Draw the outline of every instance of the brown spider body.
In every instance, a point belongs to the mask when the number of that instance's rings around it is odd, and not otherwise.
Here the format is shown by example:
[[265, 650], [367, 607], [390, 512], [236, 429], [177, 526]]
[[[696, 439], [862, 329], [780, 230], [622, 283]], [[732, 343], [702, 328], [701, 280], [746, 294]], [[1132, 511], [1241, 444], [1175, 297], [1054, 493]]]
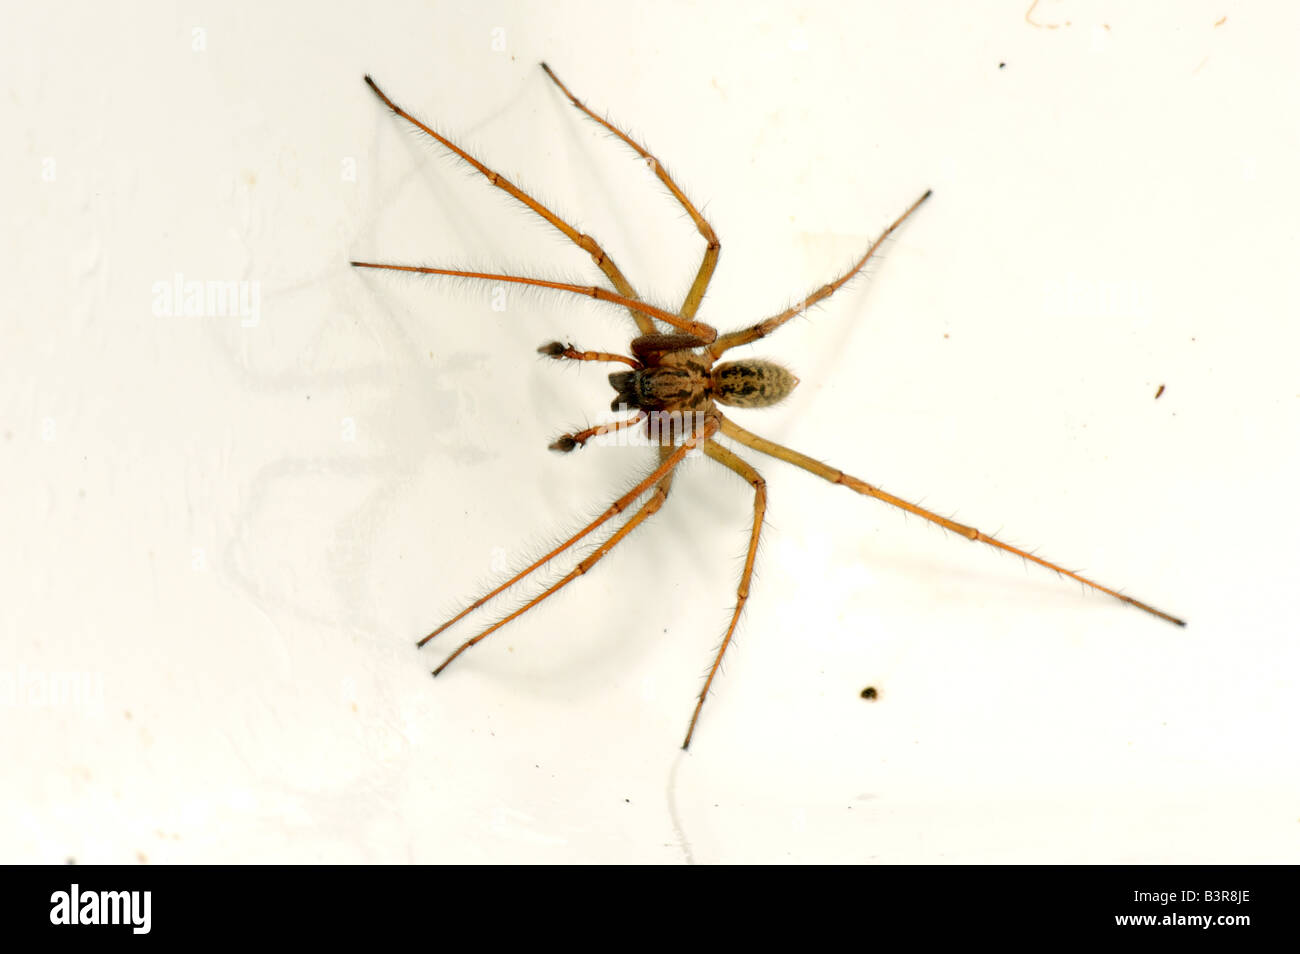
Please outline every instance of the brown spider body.
[[1020, 557], [1180, 626], [1184, 621], [1047, 560], [905, 500], [799, 452], [749, 432], [725, 416], [719, 405], [747, 408], [767, 407], [787, 397], [799, 380], [779, 364], [753, 359], [717, 363], [728, 350], [758, 341], [835, 292], [860, 272], [879, 247], [932, 193], [927, 191], [886, 229], [852, 268], [790, 308], [747, 327], [721, 335], [713, 326], [695, 319], [721, 252], [716, 233], [657, 160], [632, 138], [585, 107], [543, 63], [542, 68], [572, 104], [635, 151], [684, 209], [706, 243], [697, 275], [681, 307], [674, 312], [646, 304], [602, 246], [526, 193], [393, 103], [367, 75], [366, 82], [386, 106], [472, 166], [492, 185], [526, 206], [587, 253], [616, 291], [537, 278], [421, 266], [352, 262], [355, 267], [440, 275], [547, 288], [606, 301], [626, 308], [640, 334], [631, 343], [632, 356], [579, 349], [553, 341], [538, 350], [555, 359], [626, 364], [631, 368], [608, 376], [616, 395], [611, 408], [635, 411], [632, 417], [561, 436], [550, 447], [567, 453], [599, 435], [645, 423], [653, 443], [658, 443], [659, 465], [581, 530], [425, 636], [420, 646], [543, 566], [607, 523], [632, 510], [623, 523], [558, 581], [519, 608], [461, 644], [432, 672], [436, 676], [462, 653], [588, 571], [625, 538], [660, 509], [668, 497], [676, 467], [695, 448], [751, 485], [754, 497], [752, 529], [731, 620], [697, 700], [682, 748], [690, 744], [696, 723], [747, 600], [767, 501], [766, 481], [750, 463], [714, 439], [719, 436], [802, 469], [829, 482], [883, 502], [938, 525], [958, 535]]
[[[707, 412], [714, 409], [714, 403], [749, 408], [768, 407], [784, 399], [798, 383], [798, 379], [782, 366], [769, 361], [754, 359], [716, 364], [714, 359], [703, 347], [707, 342], [692, 335], [655, 335], [641, 336], [632, 342], [631, 349], [638, 358], [634, 370], [609, 374], [609, 383], [617, 391], [610, 410], [634, 410], [652, 412]], [[546, 350], [550, 346], [544, 346], [543, 351], [555, 357], [564, 356]]]

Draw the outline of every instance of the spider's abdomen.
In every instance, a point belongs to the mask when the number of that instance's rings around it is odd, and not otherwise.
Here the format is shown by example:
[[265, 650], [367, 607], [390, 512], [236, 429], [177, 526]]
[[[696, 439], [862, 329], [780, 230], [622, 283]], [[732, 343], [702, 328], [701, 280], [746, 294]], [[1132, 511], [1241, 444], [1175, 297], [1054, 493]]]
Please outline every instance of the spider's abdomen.
[[715, 400], [726, 405], [749, 408], [755, 408], [771, 406], [788, 396], [798, 383], [798, 378], [782, 366], [762, 359], [717, 364], [712, 370], [711, 389]]

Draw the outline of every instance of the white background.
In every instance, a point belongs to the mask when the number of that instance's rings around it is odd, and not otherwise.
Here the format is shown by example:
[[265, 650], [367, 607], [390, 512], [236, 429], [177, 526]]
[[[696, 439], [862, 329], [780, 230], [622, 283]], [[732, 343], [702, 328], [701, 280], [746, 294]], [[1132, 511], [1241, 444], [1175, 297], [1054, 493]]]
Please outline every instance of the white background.
[[[1291, 4], [1042, 2], [976, 4], [635, 4], [419, 4], [49, 4], [13, 8], [2, 39], [5, 340], [0, 353], [4, 562], [0, 859], [13, 862], [392, 861], [1295, 862], [1300, 839], [1296, 626], [1297, 343], [1297, 27]], [[589, 105], [642, 137], [717, 228], [723, 257], [700, 317], [726, 330], [762, 319], [832, 278], [926, 187], [935, 194], [857, 282], [755, 349], [795, 369], [803, 384], [782, 408], [735, 414], [746, 426], [1186, 617], [1185, 631], [749, 451], [769, 481], [770, 507], [753, 595], [689, 754], [677, 748], [734, 598], [751, 510], [748, 488], [708, 460], [685, 465], [663, 512], [588, 576], [430, 679], [430, 668], [475, 626], [468, 620], [417, 654], [413, 641], [513, 567], [599, 511], [651, 464], [648, 450], [595, 446], [565, 457], [545, 445], [605, 413], [608, 367], [541, 361], [535, 346], [558, 337], [592, 349], [625, 350], [632, 328], [619, 309], [554, 293], [510, 294], [498, 313], [485, 285], [357, 272], [349, 258], [473, 267], [590, 282], [602, 278], [583, 253], [384, 110], [361, 75], [599, 238], [645, 297], [673, 308], [693, 277], [703, 241], [642, 163], [569, 106], [536, 65], [544, 58]], [[259, 319], [158, 313], [157, 291], [174, 277], [257, 283]], [[485, 626], [518, 598], [475, 616]]]

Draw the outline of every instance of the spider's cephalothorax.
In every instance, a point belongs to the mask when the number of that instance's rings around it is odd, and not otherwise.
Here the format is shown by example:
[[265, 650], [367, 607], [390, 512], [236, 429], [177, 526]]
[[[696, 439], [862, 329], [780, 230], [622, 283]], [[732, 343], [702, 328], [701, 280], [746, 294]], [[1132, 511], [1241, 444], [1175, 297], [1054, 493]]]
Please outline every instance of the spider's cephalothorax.
[[[798, 378], [780, 364], [760, 359], [717, 363], [706, 347], [710, 343], [694, 335], [656, 333], [637, 337], [630, 345], [634, 358], [606, 354], [605, 358], [630, 364], [633, 370], [609, 374], [609, 381], [616, 393], [610, 408], [616, 412], [637, 411], [633, 419], [563, 436], [550, 445], [553, 450], [567, 452], [585, 444], [590, 437], [644, 420], [647, 434], [655, 443], [674, 444], [701, 430], [710, 414], [716, 416], [715, 403], [752, 409], [770, 406], [784, 399], [798, 383]], [[540, 346], [538, 352], [557, 359], [575, 357], [579, 352], [556, 341]]]

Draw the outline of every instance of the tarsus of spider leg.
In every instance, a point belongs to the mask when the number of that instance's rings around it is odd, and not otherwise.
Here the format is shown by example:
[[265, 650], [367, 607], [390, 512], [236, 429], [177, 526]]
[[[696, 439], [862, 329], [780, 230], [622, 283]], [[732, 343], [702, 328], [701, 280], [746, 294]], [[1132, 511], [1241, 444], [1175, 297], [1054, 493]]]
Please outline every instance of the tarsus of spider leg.
[[737, 592], [737, 601], [731, 620], [697, 700], [682, 747], [683, 751], [688, 748], [701, 712], [712, 684], [721, 666], [723, 657], [734, 635], [743, 607], [747, 601], [754, 568], [760, 533], [766, 509], [767, 494], [765, 480], [749, 463], [715, 441], [710, 440], [704, 443], [703, 449], [706, 455], [736, 473], [754, 488], [754, 512], [749, 544]]
[[1185, 621], [1019, 548], [998, 540], [974, 528], [954, 521], [897, 497], [867, 483], [789, 448], [753, 434], [726, 418], [721, 416], [721, 433], [749, 447], [799, 467], [832, 483], [843, 485], [858, 493], [873, 497], [909, 513], [914, 514], [968, 539], [984, 543], [1037, 564], [1180, 627], [1187, 625]]
[[[572, 546], [599, 527], [627, 509], [630, 504], [676, 467], [691, 449], [693, 445], [683, 443], [646, 477], [617, 500], [593, 521], [527, 567], [477, 600], [417, 642], [417, 647], [421, 647], [473, 611], [504, 591], [522, 580]], [[508, 621], [512, 616], [497, 624], [498, 627]]]
[[355, 267], [467, 278], [520, 284], [568, 292], [621, 305], [639, 313], [655, 318], [702, 339], [705, 344], [715, 340], [717, 333], [713, 327], [703, 323], [685, 319], [668, 311], [596, 286], [586, 286], [519, 276], [439, 268], [351, 261], [351, 265]]
[[[447, 657], [432, 673], [436, 677], [458, 656], [502, 627], [535, 607], [572, 581], [585, 573], [605, 556], [633, 530], [661, 507], [668, 494], [668, 485], [674, 468], [681, 463], [687, 453], [716, 433], [718, 426], [716, 419], [711, 419], [706, 424], [703, 431], [681, 444], [661, 464], [651, 476], [660, 482], [651, 497], [616, 531], [572, 570], [557, 582], [516, 610], [465, 642]], [[584, 530], [560, 549], [566, 547], [588, 531]], [[422, 644], [432, 637], [426, 637]]]

